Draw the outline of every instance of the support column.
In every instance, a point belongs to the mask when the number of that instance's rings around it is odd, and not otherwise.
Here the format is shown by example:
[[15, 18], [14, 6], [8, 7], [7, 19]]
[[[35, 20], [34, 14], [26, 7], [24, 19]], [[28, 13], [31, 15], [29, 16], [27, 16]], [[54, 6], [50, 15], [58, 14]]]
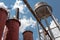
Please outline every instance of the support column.
[[60, 32], [60, 26], [55, 17], [51, 14], [51, 18], [52, 18], [56, 25]]
[[58, 29], [60, 30], [60, 26], [53, 14], [51, 12], [49, 8], [47, 6], [47, 8], [49, 11], [51, 15], [51, 17], [55, 23]]
[[55, 40], [54, 36], [50, 28], [49, 23], [48, 23], [46, 18], [44, 18], [45, 20], [45, 22], [47, 26], [49, 32], [52, 39]]

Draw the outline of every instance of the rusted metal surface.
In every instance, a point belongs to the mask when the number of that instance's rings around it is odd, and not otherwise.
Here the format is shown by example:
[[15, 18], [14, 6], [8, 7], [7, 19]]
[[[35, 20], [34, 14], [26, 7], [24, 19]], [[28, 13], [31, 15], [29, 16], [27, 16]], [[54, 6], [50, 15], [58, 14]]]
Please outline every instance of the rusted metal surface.
[[7, 35], [6, 40], [18, 40], [19, 38], [19, 30], [20, 22], [18, 20], [14, 19], [9, 19], [8, 21], [7, 19], [6, 26], [8, 27], [8, 31]]
[[33, 40], [33, 32], [29, 31], [25, 31], [23, 34], [23, 40]]
[[8, 17], [8, 13], [5, 9], [1, 8], [0, 9], [0, 40], [1, 40], [1, 39], [3, 32], [4, 27], [7, 19]]

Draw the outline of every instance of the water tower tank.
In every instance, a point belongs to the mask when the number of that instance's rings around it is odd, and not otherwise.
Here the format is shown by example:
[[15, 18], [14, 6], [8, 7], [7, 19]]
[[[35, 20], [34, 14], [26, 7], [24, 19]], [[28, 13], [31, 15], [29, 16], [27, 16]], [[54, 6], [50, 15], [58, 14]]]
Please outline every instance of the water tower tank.
[[[37, 16], [38, 16], [38, 18], [39, 18], [41, 19], [45, 17], [47, 17], [50, 16], [50, 12], [49, 11], [50, 10], [52, 12], [52, 9], [51, 6], [48, 5], [46, 2], [39, 2], [35, 5], [35, 11]], [[50, 9], [48, 10], [48, 9]]]
[[5, 8], [0, 8], [0, 39], [1, 39], [3, 31], [6, 21], [8, 17], [8, 13], [7, 10], [3, 9]]
[[33, 32], [31, 31], [25, 31], [23, 34], [23, 40], [33, 40]]

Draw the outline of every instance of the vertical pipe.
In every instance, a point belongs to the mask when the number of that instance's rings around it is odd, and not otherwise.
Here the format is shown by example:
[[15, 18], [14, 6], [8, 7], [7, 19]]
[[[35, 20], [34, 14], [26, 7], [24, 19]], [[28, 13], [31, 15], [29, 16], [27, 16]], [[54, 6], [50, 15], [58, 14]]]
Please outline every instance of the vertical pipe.
[[18, 40], [19, 38], [19, 30], [20, 22], [18, 20], [14, 19], [8, 19], [6, 23], [7, 28], [8, 26], [8, 31], [7, 35], [6, 40]]
[[44, 18], [45, 20], [45, 22], [48, 28], [48, 30], [50, 34], [52, 39], [55, 40], [55, 39], [52, 32], [51, 31], [49, 25], [49, 23], [48, 23], [46, 18]]
[[19, 19], [19, 8], [17, 8], [17, 10], [15, 11], [17, 11], [16, 15], [16, 19], [20, 20]]
[[32, 12], [33, 15], [39, 23], [45, 32], [47, 33], [51, 40], [52, 40], [49, 34], [46, 29], [45, 29], [43, 25], [40, 21], [40, 20], [35, 14], [35, 13], [30, 6], [26, 0], [23, 0], [23, 1], [31, 12]]
[[23, 34], [23, 40], [33, 40], [33, 32], [29, 31], [25, 31]]
[[0, 40], [1, 40], [1, 39], [3, 32], [4, 27], [7, 19], [8, 18], [8, 14], [6, 10], [2, 8], [0, 8]]

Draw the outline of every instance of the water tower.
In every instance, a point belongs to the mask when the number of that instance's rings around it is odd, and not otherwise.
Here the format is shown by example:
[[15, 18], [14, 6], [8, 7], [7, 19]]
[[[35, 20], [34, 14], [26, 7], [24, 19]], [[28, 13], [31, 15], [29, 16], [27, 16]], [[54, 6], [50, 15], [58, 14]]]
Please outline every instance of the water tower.
[[53, 14], [52, 15], [52, 10], [51, 6], [50, 6], [45, 2], [40, 2], [35, 5], [35, 10], [36, 14], [40, 20], [43, 19], [50, 17], [49, 16], [53, 19], [59, 30], [60, 30], [60, 28], [59, 24], [56, 20]]
[[[40, 26], [40, 28], [41, 26], [43, 30], [44, 30], [51, 40], [52, 40], [52, 39], [48, 32], [45, 28], [43, 24], [42, 24], [40, 20], [37, 16], [35, 11], [33, 11], [33, 10], [29, 4], [27, 0], [23, 0], [23, 1], [26, 5], [28, 9], [29, 9], [32, 14], [36, 19]], [[38, 36], [40, 37], [40, 35]], [[39, 39], [40, 39], [41, 38], [39, 38]]]
[[44, 26], [46, 26], [42, 24], [41, 20], [44, 19], [46, 24], [48, 28], [49, 29], [50, 29], [49, 24], [48, 26], [47, 18], [50, 17], [52, 18], [57, 26], [57, 27], [60, 31], [59, 25], [55, 18], [52, 14], [52, 10], [51, 5], [50, 7], [47, 3], [43, 2], [40, 2], [35, 5], [35, 11], [33, 11], [33, 10], [29, 4], [27, 0], [23, 0], [23, 1], [26, 5], [27, 7], [35, 18], [36, 18], [37, 22], [40, 24], [40, 28], [41, 26], [44, 31], [45, 35], [48, 35], [50, 39], [50, 40], [54, 40], [54, 37], [51, 31], [49, 30], [49, 33]]
[[[35, 5], [35, 9], [36, 15], [37, 15], [39, 19], [44, 19], [46, 16], [46, 18], [50, 16], [51, 15], [49, 11], [51, 11], [52, 13], [52, 10], [51, 5], [50, 7], [47, 3], [43, 2], [40, 2]], [[48, 7], [48, 8], [47, 9], [47, 7]], [[49, 10], [48, 9], [49, 7]]]
[[50, 6], [45, 2], [38, 2], [35, 6], [35, 13], [37, 17], [38, 17], [40, 21], [43, 20], [45, 20], [45, 22], [48, 28], [49, 32], [49, 34], [50, 34], [52, 39], [54, 40], [54, 38], [53, 34], [50, 29], [49, 24], [47, 21], [47, 18], [50, 17], [51, 17], [57, 26], [60, 31], [60, 27], [58, 23], [52, 13], [52, 9], [51, 6]]

